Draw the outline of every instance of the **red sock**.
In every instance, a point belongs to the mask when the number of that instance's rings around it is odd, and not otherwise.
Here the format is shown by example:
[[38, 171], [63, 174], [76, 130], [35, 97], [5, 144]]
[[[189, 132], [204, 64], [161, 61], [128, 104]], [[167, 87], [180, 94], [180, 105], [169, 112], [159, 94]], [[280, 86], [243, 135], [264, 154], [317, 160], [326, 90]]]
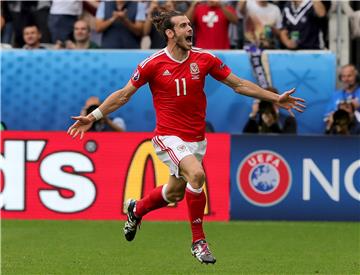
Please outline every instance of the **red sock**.
[[201, 239], [205, 239], [205, 235], [203, 229], [203, 221], [204, 211], [206, 203], [206, 197], [204, 191], [200, 193], [196, 193], [186, 188], [186, 198], [188, 209], [188, 214], [191, 226], [192, 234], [192, 241], [193, 243]]
[[146, 214], [151, 211], [168, 205], [168, 202], [164, 200], [163, 196], [162, 195], [162, 190], [163, 186], [159, 186], [151, 191], [148, 195], [141, 199], [141, 200], [137, 201], [136, 206], [135, 215], [138, 217], [142, 217]]

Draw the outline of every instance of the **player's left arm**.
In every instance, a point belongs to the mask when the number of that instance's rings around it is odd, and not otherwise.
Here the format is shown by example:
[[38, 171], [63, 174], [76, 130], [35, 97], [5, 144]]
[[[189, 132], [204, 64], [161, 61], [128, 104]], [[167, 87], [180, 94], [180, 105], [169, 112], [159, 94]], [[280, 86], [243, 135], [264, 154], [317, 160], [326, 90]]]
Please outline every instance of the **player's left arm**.
[[306, 100], [296, 97], [291, 96], [295, 92], [295, 88], [291, 89], [292, 90], [287, 91], [280, 95], [273, 93], [262, 88], [252, 82], [240, 78], [231, 72], [230, 75], [221, 81], [231, 88], [237, 93], [263, 100], [272, 102], [285, 109], [293, 116], [294, 116], [292, 111], [293, 109], [299, 112], [303, 112], [303, 108], [305, 108], [304, 101]]

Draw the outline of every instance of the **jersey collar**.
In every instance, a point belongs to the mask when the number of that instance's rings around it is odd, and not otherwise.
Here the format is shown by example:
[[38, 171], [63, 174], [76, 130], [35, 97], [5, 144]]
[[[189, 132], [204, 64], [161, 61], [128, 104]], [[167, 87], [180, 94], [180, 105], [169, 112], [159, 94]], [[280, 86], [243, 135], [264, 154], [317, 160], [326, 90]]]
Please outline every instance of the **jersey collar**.
[[187, 57], [180, 61], [173, 58], [169, 51], [168, 50], [166, 46], [164, 49], [164, 50], [167, 56], [173, 61], [177, 63], [181, 63], [180, 64], [185, 62], [189, 57], [190, 53], [190, 51], [188, 51]]

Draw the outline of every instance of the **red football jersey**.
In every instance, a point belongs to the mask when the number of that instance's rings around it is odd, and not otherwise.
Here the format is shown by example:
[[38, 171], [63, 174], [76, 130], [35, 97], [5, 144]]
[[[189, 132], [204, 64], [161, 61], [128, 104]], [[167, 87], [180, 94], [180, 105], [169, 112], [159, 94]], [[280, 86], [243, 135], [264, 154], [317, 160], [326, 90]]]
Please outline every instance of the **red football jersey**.
[[148, 82], [153, 96], [153, 100], [157, 119], [155, 133], [157, 135], [175, 135], [189, 142], [204, 140], [205, 136], [206, 96], [204, 90], [205, 78], [208, 73], [216, 79], [220, 81], [225, 79], [232, 71], [218, 58], [209, 52], [195, 48], [189, 51], [188, 57], [182, 61], [178, 61], [172, 58], [169, 52], [165, 48], [152, 55], [139, 64], [131, 79], [132, 84], [138, 88]]
[[[211, 7], [206, 3], [200, 3], [195, 7], [193, 19], [194, 21], [195, 37], [196, 41], [195, 42], [196, 47], [208, 49], [230, 49], [230, 42], [229, 38], [228, 29], [230, 23], [224, 14], [221, 8], [215, 6]], [[231, 12], [235, 14], [235, 9], [230, 5], [225, 7]]]

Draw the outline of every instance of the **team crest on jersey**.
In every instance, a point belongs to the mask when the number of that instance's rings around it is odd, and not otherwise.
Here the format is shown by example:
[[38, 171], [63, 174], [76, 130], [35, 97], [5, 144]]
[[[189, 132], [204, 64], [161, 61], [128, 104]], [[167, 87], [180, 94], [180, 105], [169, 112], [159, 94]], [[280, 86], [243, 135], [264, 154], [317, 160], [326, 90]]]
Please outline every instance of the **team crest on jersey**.
[[250, 154], [242, 161], [238, 168], [236, 181], [239, 189], [246, 200], [252, 204], [265, 207], [277, 204], [285, 198], [289, 191], [291, 186], [291, 171], [288, 164], [283, 157], [272, 151], [265, 150], [261, 151], [257, 151]]
[[200, 73], [199, 68], [197, 63], [191, 63], [190, 66], [190, 70], [191, 74], [198, 74]]
[[140, 77], [140, 73], [138, 69], [136, 69], [132, 77], [132, 78], [134, 81], [138, 81]]
[[199, 76], [200, 72], [199, 67], [197, 63], [191, 63], [190, 66], [190, 72], [192, 76], [192, 79], [197, 79], [201, 78]]

